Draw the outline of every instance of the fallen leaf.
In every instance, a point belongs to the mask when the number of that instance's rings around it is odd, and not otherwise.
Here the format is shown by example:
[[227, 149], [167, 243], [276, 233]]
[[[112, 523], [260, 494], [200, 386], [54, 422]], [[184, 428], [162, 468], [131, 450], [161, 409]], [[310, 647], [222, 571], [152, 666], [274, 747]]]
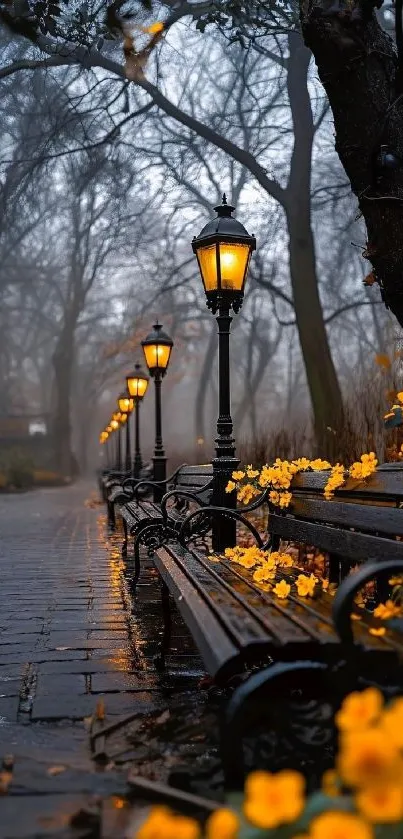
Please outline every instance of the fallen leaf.
[[50, 776], [56, 776], [66, 771], [66, 767], [61, 765], [54, 765], [56, 766], [49, 767], [46, 773]]
[[99, 720], [104, 720], [105, 718], [105, 703], [103, 699], [99, 699], [96, 706], [95, 717]]

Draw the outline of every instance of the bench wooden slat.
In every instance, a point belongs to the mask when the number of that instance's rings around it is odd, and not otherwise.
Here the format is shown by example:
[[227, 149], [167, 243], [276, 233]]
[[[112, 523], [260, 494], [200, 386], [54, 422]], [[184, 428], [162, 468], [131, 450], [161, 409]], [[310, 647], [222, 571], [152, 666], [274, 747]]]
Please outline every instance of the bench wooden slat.
[[[369, 477], [364, 481], [359, 481], [349, 478], [344, 486], [337, 491], [337, 497], [353, 496], [357, 499], [361, 497], [365, 499], [371, 496], [376, 500], [403, 500], [403, 485], [401, 464], [397, 464], [397, 468], [387, 468], [395, 464], [389, 464], [380, 467]], [[322, 492], [329, 477], [329, 471], [322, 472], [302, 472], [295, 476], [292, 483], [293, 490], [299, 488]]]
[[359, 562], [371, 558], [379, 560], [390, 558], [403, 558], [403, 542], [371, 535], [367, 535], [330, 526], [309, 522], [289, 516], [284, 516], [273, 513], [269, 517], [269, 529], [271, 533], [281, 536], [282, 539], [312, 545], [331, 554], [347, 558]]
[[298, 517], [331, 524], [344, 525], [349, 528], [355, 528], [365, 531], [394, 535], [403, 535], [403, 510], [392, 507], [346, 503], [341, 500], [321, 500], [299, 496], [295, 494], [288, 511]]

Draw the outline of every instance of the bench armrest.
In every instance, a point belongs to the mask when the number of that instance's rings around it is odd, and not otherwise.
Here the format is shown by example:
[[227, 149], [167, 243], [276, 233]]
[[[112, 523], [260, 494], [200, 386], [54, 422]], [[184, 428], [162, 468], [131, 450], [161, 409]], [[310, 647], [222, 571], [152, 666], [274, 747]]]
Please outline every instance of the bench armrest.
[[183, 521], [179, 533], [178, 538], [180, 542], [184, 541], [186, 534], [186, 530], [190, 522], [198, 516], [203, 517], [207, 514], [212, 514], [212, 519], [215, 516], [221, 516], [225, 518], [235, 519], [243, 524], [252, 534], [256, 540], [258, 547], [264, 550], [266, 546], [261, 536], [258, 531], [251, 522], [246, 519], [240, 511], [222, 507], [210, 505], [201, 506], [199, 510], [194, 511], [188, 514]]
[[360, 569], [344, 579], [337, 590], [334, 598], [332, 610], [334, 626], [342, 642], [349, 644], [353, 644], [354, 640], [352, 628], [351, 613], [353, 608], [355, 595], [366, 583], [380, 576], [396, 573], [403, 575], [403, 560], [393, 559], [391, 560], [367, 561]]
[[132, 490], [134, 495], [136, 494], [138, 489], [143, 486], [154, 487], [163, 486], [170, 483], [175, 480], [176, 476], [180, 471], [187, 464], [182, 464], [172, 475], [165, 479], [161, 481], [155, 481], [151, 479], [143, 479], [127, 478], [123, 483], [123, 487], [125, 490], [126, 486], [132, 486]]
[[208, 502], [203, 502], [197, 495], [209, 488], [212, 482], [211, 481], [199, 490], [190, 491], [192, 490], [187, 490], [173, 489], [165, 493], [161, 501], [161, 512], [165, 521], [168, 515], [167, 504], [170, 498], [183, 498], [192, 500], [200, 506], [206, 506]]

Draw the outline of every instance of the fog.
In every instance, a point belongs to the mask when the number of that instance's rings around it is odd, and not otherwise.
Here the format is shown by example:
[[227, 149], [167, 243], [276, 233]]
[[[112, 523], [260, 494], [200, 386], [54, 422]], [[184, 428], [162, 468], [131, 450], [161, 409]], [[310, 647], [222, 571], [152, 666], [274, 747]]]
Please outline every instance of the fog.
[[[257, 45], [230, 40], [220, 27], [210, 26], [202, 33], [186, 15], [178, 20], [147, 56], [146, 83], [133, 84], [116, 74], [111, 63], [123, 61], [119, 38], [102, 46], [99, 67], [35, 65], [37, 49], [5, 28], [1, 30], [2, 68], [26, 61], [32, 65], [17, 72], [0, 72], [1, 101], [0, 184], [0, 445], [19, 445], [28, 432], [19, 430], [17, 417], [27, 417], [41, 438], [46, 427], [44, 465], [62, 475], [93, 470], [100, 462], [98, 436], [117, 407], [116, 400], [135, 361], [142, 361], [141, 341], [158, 318], [175, 341], [171, 362], [163, 384], [163, 437], [170, 461], [211, 458], [217, 412], [217, 324], [207, 305], [191, 244], [225, 191], [239, 219], [257, 239], [241, 312], [234, 316], [231, 341], [232, 410], [239, 452], [258, 458], [269, 452], [305, 454], [322, 445], [339, 433], [341, 410], [348, 419], [352, 451], [367, 443], [369, 435], [382, 448], [381, 416], [396, 377], [396, 326], [374, 287], [362, 283], [370, 268], [362, 256], [366, 240], [346, 178], [334, 150], [333, 126], [325, 95], [299, 34], [268, 30]], [[152, 382], [140, 410], [143, 458], [151, 457], [154, 438], [154, 396]], [[369, 418], [365, 396], [371, 389], [373, 408]], [[391, 364], [377, 364], [377, 357], [387, 354]]]

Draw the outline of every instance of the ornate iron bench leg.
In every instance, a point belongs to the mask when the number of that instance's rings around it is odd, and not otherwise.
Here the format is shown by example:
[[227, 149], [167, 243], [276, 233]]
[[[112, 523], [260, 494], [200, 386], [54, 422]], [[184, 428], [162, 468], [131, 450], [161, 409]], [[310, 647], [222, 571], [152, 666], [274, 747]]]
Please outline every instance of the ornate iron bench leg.
[[123, 520], [124, 540], [122, 546], [121, 553], [122, 559], [126, 559], [127, 558], [128, 538], [128, 534], [127, 523], [125, 519], [123, 517], [122, 522]]
[[325, 687], [326, 675], [328, 668], [326, 663], [311, 661], [298, 661], [294, 662], [278, 662], [254, 674], [235, 691], [227, 706], [221, 732], [221, 753], [223, 765], [225, 785], [228, 790], [239, 790], [243, 788], [245, 777], [245, 771], [243, 741], [244, 731], [252, 719], [255, 723], [258, 716], [255, 712], [251, 715], [249, 704], [250, 700], [263, 700], [263, 712], [266, 719], [270, 714], [269, 697], [281, 689], [281, 693], [287, 695], [291, 688], [317, 685], [318, 695], [321, 687]]
[[164, 623], [163, 636], [159, 654], [155, 657], [154, 662], [156, 669], [161, 671], [165, 669], [165, 660], [170, 648], [171, 642], [172, 623], [170, 601], [169, 590], [165, 582], [161, 579], [161, 589], [162, 607]]

